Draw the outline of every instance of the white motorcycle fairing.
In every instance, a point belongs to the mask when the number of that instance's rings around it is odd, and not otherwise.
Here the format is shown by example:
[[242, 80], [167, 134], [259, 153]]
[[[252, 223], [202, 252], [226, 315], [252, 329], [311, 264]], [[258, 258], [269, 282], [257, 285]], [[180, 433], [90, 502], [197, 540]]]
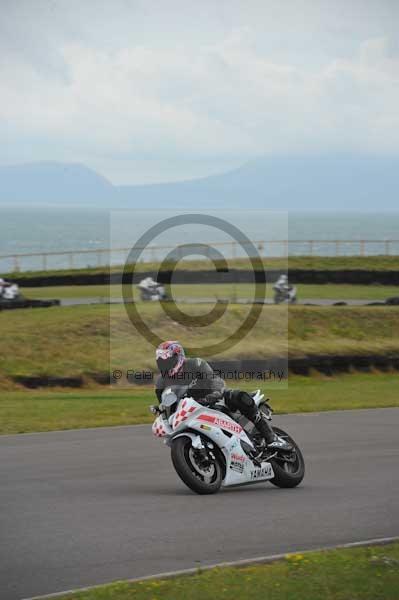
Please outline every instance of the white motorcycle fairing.
[[[263, 462], [257, 467], [243, 449], [242, 442], [251, 450], [255, 449], [251, 440], [241, 425], [219, 410], [210, 409], [198, 403], [192, 398], [184, 398], [179, 402], [176, 410], [167, 421], [162, 412], [156, 419], [152, 427], [153, 434], [158, 437], [164, 438], [166, 444], [171, 445], [172, 441], [178, 437], [186, 436], [192, 440], [193, 447], [197, 449], [203, 448], [204, 438], [218, 447], [225, 459], [225, 471], [222, 486], [242, 485], [272, 479], [274, 475], [272, 465], [268, 462]], [[258, 391], [254, 397], [254, 401], [258, 406], [262, 401], [263, 395]]]

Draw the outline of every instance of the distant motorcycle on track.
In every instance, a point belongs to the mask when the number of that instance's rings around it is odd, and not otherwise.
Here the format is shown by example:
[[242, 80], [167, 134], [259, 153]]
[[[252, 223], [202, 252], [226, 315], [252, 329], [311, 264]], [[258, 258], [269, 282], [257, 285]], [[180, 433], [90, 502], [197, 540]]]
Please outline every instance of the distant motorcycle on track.
[[[189, 387], [173, 386], [163, 390], [160, 406], [151, 406], [151, 410], [156, 417], [151, 430], [156, 437], [162, 438], [171, 449], [172, 462], [177, 473], [183, 482], [192, 490], [198, 494], [214, 494], [222, 487], [244, 485], [269, 481], [280, 488], [291, 488], [299, 485], [304, 476], [305, 466], [301, 451], [290, 435], [278, 428], [273, 428], [277, 435], [288, 440], [294, 449], [288, 452], [268, 450], [254, 425], [239, 413], [231, 413], [221, 401], [209, 408], [191, 398]], [[252, 395], [256, 404], [270, 421], [273, 411], [259, 390]]]
[[284, 290], [279, 289], [275, 289], [274, 299], [274, 303], [277, 304], [285, 303], [292, 304], [297, 304], [297, 291], [296, 287], [291, 287]]
[[137, 287], [140, 293], [140, 297], [142, 301], [158, 301], [169, 300], [163, 285], [157, 282], [150, 277], [147, 277], [140, 282]]
[[289, 285], [287, 276], [283, 274], [279, 278], [273, 286], [274, 292], [274, 303], [277, 304], [285, 303], [290, 304], [295, 304], [297, 301], [297, 290], [295, 286]]

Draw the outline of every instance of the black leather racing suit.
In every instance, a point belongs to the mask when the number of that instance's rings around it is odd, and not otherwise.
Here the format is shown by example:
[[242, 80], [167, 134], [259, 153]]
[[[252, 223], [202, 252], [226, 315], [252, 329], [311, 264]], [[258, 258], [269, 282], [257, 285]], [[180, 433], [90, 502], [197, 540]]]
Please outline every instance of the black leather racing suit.
[[216, 375], [209, 364], [205, 361], [199, 358], [190, 358], [185, 360], [182, 369], [175, 375], [171, 376], [167, 373], [160, 372], [156, 380], [156, 395], [160, 403], [162, 393], [165, 388], [173, 386], [179, 386], [184, 387], [190, 385], [190, 395], [197, 401], [204, 401], [206, 398], [211, 404], [213, 400], [222, 398], [225, 387], [224, 381]]
[[160, 403], [163, 390], [168, 387], [179, 386], [184, 387], [190, 385], [190, 394], [195, 400], [211, 407], [217, 400], [223, 398], [227, 407], [232, 411], [239, 411], [254, 424], [268, 443], [274, 439], [275, 435], [268, 421], [262, 417], [252, 397], [246, 392], [239, 390], [230, 390], [226, 389], [223, 379], [216, 375], [210, 365], [204, 360], [200, 358], [190, 358], [185, 360], [184, 364], [178, 374], [171, 376], [166, 372], [159, 374], [156, 380], [156, 395]]

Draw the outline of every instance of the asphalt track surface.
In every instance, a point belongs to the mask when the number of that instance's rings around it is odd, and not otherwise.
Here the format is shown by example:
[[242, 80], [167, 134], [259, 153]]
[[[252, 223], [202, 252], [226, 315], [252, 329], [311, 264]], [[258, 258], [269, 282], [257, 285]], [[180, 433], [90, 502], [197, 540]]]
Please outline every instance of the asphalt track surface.
[[[82, 297], [80, 298], [67, 298], [61, 300], [61, 306], [89, 305], [92, 304], [123, 304], [123, 298], [113, 298], [107, 299], [96, 297]], [[351, 305], [359, 306], [366, 305], [373, 301], [372, 299], [368, 300], [360, 299], [344, 299], [340, 300], [334, 299], [300, 299], [297, 303], [301, 305], [306, 304], [310, 304], [326, 306], [330, 306], [341, 301]], [[176, 301], [189, 304], [211, 304], [215, 303], [215, 298], [208, 297], [210, 298], [185, 298], [176, 299]], [[251, 301], [247, 298], [238, 298], [234, 303], [241, 304], [247, 304]], [[275, 304], [272, 300], [266, 300], [264, 304], [273, 305]], [[232, 300], [225, 299], [230, 302]]]
[[0, 596], [2, 600], [17, 599], [121, 579], [227, 561], [395, 535], [399, 534], [399, 503], [398, 450], [399, 408], [277, 416], [273, 422], [290, 431], [303, 449], [308, 472], [301, 486], [291, 490], [281, 490], [267, 483], [238, 488], [227, 488], [217, 495], [203, 497], [193, 494], [180, 482], [171, 465], [168, 449], [158, 440], [152, 437], [148, 426], [106, 428], [0, 437]]

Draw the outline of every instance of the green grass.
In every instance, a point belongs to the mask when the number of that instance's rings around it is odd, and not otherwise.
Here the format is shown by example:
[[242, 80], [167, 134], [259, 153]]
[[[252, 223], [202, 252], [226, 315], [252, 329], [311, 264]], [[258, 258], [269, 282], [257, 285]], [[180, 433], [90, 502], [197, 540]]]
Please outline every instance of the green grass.
[[285, 559], [273, 563], [242, 568], [218, 568], [201, 572], [191, 576], [181, 576], [176, 578], [141, 581], [134, 583], [120, 582], [86, 591], [62, 596], [64, 600], [174, 600], [183, 598], [187, 600], [213, 600], [217, 599], [256, 600], [397, 600], [399, 587], [399, 542], [390, 545], [290, 554]]
[[111, 297], [115, 298], [121, 296], [120, 286], [114, 285], [109, 286], [107, 285], [77, 285], [75, 286], [58, 286], [36, 287], [27, 287], [21, 288], [23, 295], [28, 298], [39, 299], [43, 299], [56, 298], [60, 299], [77, 298], [101, 298], [107, 301]]
[[[365, 285], [330, 284], [319, 285], [299, 284], [297, 288], [299, 301], [306, 299], [322, 299], [341, 300], [352, 299], [373, 301], [378, 300], [382, 301], [392, 296], [399, 296], [399, 286]], [[112, 285], [58, 286], [47, 287], [23, 288], [23, 294], [29, 298], [39, 299], [56, 298], [62, 299], [75, 298], [103, 298], [106, 302], [110, 298], [122, 298], [121, 286], [113, 284]], [[231, 299], [235, 297], [249, 299], [254, 297], [254, 284], [197, 284], [193, 285], [177, 284], [172, 286], [171, 290], [174, 298], [205, 298], [220, 299], [227, 298]], [[266, 291], [266, 299], [273, 299], [273, 291], [272, 286], [268, 285]], [[134, 298], [139, 300], [139, 295], [134, 287]]]
[[[303, 269], [332, 270], [339, 269], [384, 270], [399, 270], [399, 256], [393, 256], [381, 255], [379, 256], [340, 256], [336, 257], [304, 256], [289, 256], [288, 265], [290, 269]], [[21, 278], [42, 277], [48, 277], [52, 275], [59, 275], [109, 273], [110, 268], [102, 266], [77, 269], [46, 270], [18, 272], [3, 274], [11, 279], [15, 277]], [[214, 268], [210, 262], [205, 260], [188, 260], [179, 262], [176, 268], [180, 269], [199, 270]], [[263, 261], [266, 269], [285, 269], [287, 264], [287, 258], [265, 258]], [[150, 271], [158, 272], [159, 263], [143, 262], [136, 265], [137, 272]], [[249, 268], [249, 261], [245, 259], [228, 259], [229, 268], [245, 269]], [[111, 272], [119, 272], [124, 268], [121, 264], [111, 268]]]
[[[143, 339], [130, 322], [122, 305], [64, 307], [0, 312], [0, 381], [10, 377], [34, 375], [47, 376], [82, 376], [90, 378], [92, 373], [108, 373], [113, 369], [135, 369], [152, 368], [154, 363], [154, 347]], [[371, 354], [384, 356], [391, 353], [399, 354], [399, 307], [291, 307], [288, 311], [286, 306], [264, 306], [255, 327], [244, 337], [237, 336], [235, 345], [226, 349], [216, 358], [264, 358], [279, 356], [301, 357], [323, 354], [334, 355]], [[177, 338], [186, 346], [200, 346], [202, 355], [206, 358], [209, 345], [225, 339], [235, 331], [250, 311], [250, 305], [230, 305], [223, 316], [211, 326], [191, 327], [191, 317], [185, 326], [172, 321], [156, 302], [140, 305], [140, 312], [146, 324], [163, 339]], [[209, 311], [210, 305], [187, 305], [187, 313], [194, 314]], [[287, 314], [288, 318], [288, 343], [287, 338]]]
[[108, 371], [109, 353], [109, 312], [106, 306], [95, 307], [81, 306], [77, 307], [37, 309], [0, 312], [0, 354], [1, 358], [0, 375], [21, 375], [50, 374], [59, 376]]
[[[148, 409], [149, 405], [156, 402], [152, 387], [133, 387], [129, 389], [112, 388], [70, 391], [2, 391], [0, 395], [0, 433], [5, 434], [68, 429], [74, 428], [95, 427], [148, 423], [154, 419]], [[288, 387], [275, 385], [272, 390], [269, 384], [261, 386], [256, 382], [232, 385], [250, 390], [260, 387], [267, 393], [271, 394], [271, 403], [276, 413], [305, 412], [346, 409], [377, 408], [399, 406], [399, 375], [391, 373], [376, 373], [372, 374], [349, 374], [329, 378], [318, 376], [309, 378], [303, 377], [290, 377]]]
[[297, 286], [298, 290], [298, 295], [299, 301], [304, 298], [313, 300], [314, 299], [348, 300], [352, 299], [357, 300], [383, 301], [392, 296], [399, 296], [399, 286], [364, 285], [331, 284], [319, 285], [301, 284]]

